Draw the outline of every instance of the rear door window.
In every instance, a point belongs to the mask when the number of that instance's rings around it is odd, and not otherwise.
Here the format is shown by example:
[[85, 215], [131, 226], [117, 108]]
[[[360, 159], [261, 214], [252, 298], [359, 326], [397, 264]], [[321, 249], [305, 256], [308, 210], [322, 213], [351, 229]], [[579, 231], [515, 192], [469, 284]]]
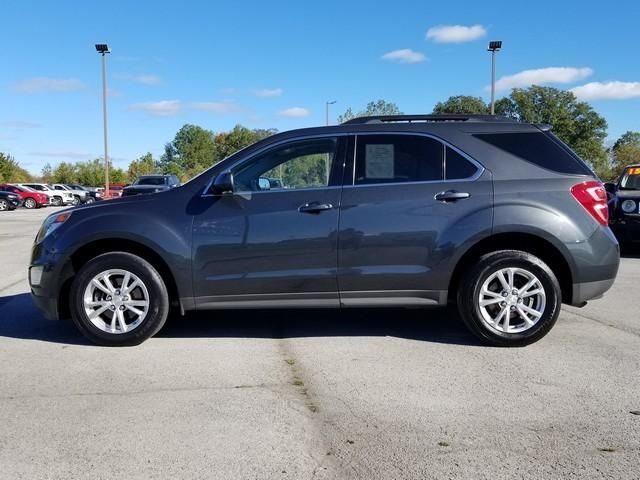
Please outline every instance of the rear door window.
[[413, 135], [358, 135], [356, 143], [356, 161], [354, 179], [355, 185], [431, 181], [440, 181], [444, 179], [444, 146], [441, 142], [429, 137]]
[[446, 154], [445, 177], [447, 180], [464, 179], [471, 177], [478, 171], [478, 167], [472, 163], [457, 151], [452, 148], [447, 146], [446, 149]]

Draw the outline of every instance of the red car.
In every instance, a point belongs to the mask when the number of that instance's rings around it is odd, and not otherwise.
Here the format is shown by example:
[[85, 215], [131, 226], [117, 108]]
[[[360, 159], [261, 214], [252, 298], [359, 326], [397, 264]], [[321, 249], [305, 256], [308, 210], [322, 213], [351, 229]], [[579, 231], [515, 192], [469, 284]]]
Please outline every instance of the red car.
[[114, 184], [110, 184], [109, 186], [109, 190], [110, 191], [106, 192], [105, 198], [109, 199], [110, 198], [118, 198], [122, 196], [123, 188], [128, 185], [125, 184], [118, 183]]
[[48, 205], [49, 199], [47, 195], [31, 189], [10, 184], [0, 184], [0, 191], [5, 191], [14, 193], [19, 195], [22, 203], [24, 207], [29, 209], [38, 208]]

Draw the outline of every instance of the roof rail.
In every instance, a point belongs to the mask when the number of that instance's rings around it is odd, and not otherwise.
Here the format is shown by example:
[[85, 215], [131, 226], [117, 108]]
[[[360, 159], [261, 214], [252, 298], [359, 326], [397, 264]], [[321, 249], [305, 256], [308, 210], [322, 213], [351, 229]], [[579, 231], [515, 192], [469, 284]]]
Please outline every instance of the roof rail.
[[415, 122], [512, 122], [516, 122], [515, 120], [502, 116], [482, 114], [473, 115], [461, 114], [421, 114], [416, 115], [389, 115], [369, 116], [357, 117], [346, 121], [342, 124], [366, 124], [383, 123], [406, 122], [410, 123]]

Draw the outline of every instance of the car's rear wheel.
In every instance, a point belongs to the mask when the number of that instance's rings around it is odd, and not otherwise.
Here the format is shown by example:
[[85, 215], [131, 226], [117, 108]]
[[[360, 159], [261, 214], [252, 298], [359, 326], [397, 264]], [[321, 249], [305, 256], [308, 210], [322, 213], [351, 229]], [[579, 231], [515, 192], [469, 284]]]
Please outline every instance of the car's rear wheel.
[[30, 209], [36, 208], [37, 206], [37, 202], [32, 198], [27, 198], [24, 203], [25, 208]]
[[81, 202], [80, 197], [75, 195], [73, 196], [72, 205], [75, 206], [76, 206], [80, 204]]
[[92, 197], [87, 197], [86, 201], [85, 202], [86, 204], [90, 204], [95, 203], [95, 199]]
[[9, 205], [8, 201], [4, 199], [0, 199], [0, 211], [5, 211], [9, 210]]
[[62, 205], [62, 197], [58, 196], [54, 196], [52, 199], [51, 203], [55, 206], [59, 206]]
[[101, 255], [90, 261], [81, 268], [73, 282], [70, 295], [71, 314], [75, 324], [88, 339], [97, 344], [108, 346], [129, 346], [139, 344], [159, 331], [165, 323], [169, 310], [168, 292], [161, 276], [149, 262], [135, 255], [123, 252], [114, 252]]
[[539, 258], [526, 252], [511, 250], [505, 250], [486, 254], [465, 274], [458, 290], [458, 307], [465, 324], [474, 334], [487, 343], [497, 346], [523, 346], [534, 342], [546, 335], [556, 322], [560, 311], [561, 301], [561, 291], [558, 280], [551, 269]]

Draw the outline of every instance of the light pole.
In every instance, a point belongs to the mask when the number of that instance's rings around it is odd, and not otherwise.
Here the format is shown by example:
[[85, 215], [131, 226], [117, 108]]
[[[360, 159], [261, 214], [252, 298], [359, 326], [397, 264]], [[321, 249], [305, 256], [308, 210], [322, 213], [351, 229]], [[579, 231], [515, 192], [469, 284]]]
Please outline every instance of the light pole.
[[110, 53], [110, 49], [107, 44], [95, 44], [96, 51], [102, 55], [102, 68], [103, 100], [103, 118], [104, 140], [104, 151], [105, 173], [105, 195], [108, 199], [109, 193], [109, 168], [108, 153], [107, 130], [107, 106], [106, 73], [106, 54]]
[[325, 102], [326, 126], [330, 125], [329, 124], [329, 105], [332, 105], [336, 103], [336, 100], [332, 100], [334, 101], [327, 101]]
[[491, 52], [492, 61], [491, 74], [491, 102], [490, 111], [491, 115], [495, 115], [495, 56], [496, 52], [500, 50], [502, 46], [502, 41], [490, 41], [487, 51]]

